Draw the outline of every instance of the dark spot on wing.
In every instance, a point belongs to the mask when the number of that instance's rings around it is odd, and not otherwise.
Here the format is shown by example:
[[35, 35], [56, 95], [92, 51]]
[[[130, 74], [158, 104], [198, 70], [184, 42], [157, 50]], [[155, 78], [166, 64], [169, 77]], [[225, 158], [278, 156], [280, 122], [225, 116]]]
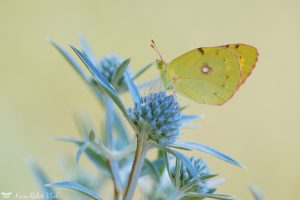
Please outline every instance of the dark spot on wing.
[[198, 48], [199, 52], [203, 55], [204, 55], [204, 50], [202, 48]]
[[225, 88], [225, 84], [222, 84], [222, 87]]
[[230, 45], [229, 44], [224, 46], [227, 48], [229, 48]]
[[228, 75], [224, 78], [229, 79], [231, 77]]
[[213, 94], [217, 96], [219, 94], [216, 92]]
[[235, 49], [238, 49], [240, 45], [238, 43], [236, 46], [235, 44]]
[[216, 50], [216, 55], [219, 55], [219, 50]]

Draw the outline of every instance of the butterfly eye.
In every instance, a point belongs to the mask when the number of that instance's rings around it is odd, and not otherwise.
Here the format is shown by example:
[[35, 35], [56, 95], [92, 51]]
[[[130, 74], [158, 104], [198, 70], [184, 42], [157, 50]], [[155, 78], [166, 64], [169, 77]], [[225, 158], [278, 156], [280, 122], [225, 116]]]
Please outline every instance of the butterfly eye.
[[157, 65], [158, 69], [163, 69], [164, 67], [164, 62], [161, 60], [156, 60]]
[[206, 63], [202, 65], [201, 70], [203, 74], [209, 74], [212, 70], [210, 66]]

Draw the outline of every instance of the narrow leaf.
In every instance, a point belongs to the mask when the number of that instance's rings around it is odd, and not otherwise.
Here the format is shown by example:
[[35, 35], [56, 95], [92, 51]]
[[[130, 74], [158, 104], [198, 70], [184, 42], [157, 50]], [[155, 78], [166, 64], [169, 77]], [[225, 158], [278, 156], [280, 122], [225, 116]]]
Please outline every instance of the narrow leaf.
[[[100, 169], [105, 172], [106, 175], [108, 175], [110, 174], [109, 170], [109, 166], [107, 162], [107, 159], [102, 155], [98, 152], [92, 148], [90, 147], [86, 148], [85, 148], [83, 152], [85, 152], [88, 158]], [[80, 147], [81, 146], [85, 144], [85, 142], [77, 139], [72, 138], [60, 137], [55, 137], [57, 138], [52, 138], [59, 141], [69, 142], [74, 144]]]
[[72, 143], [77, 145], [81, 145], [85, 143], [81, 140], [73, 138], [65, 137], [52, 137], [51, 139], [59, 141], [67, 142]]
[[210, 187], [218, 187], [216, 186], [220, 185], [225, 182], [225, 180], [223, 177], [222, 179], [212, 180], [211, 179], [207, 185]]
[[251, 185], [248, 186], [250, 191], [252, 195], [255, 199], [256, 200], [263, 200], [264, 199], [260, 191], [255, 187]]
[[179, 181], [180, 177], [181, 165], [181, 163], [179, 159], [176, 159], [175, 170], [176, 175], [175, 176], [175, 182], [176, 188], [179, 188], [180, 186], [180, 179]]
[[222, 200], [237, 200], [237, 198], [232, 196], [219, 194], [206, 194], [191, 192], [189, 192], [185, 194], [188, 197], [195, 197], [191, 199], [195, 199], [194, 198], [196, 199], [201, 198], [208, 198]]
[[140, 104], [141, 100], [140, 95], [137, 88], [132, 79], [129, 72], [128, 71], [127, 69], [124, 74], [125, 81], [130, 92], [133, 100], [134, 102]]
[[204, 182], [202, 182], [198, 179], [193, 179], [192, 181], [185, 185], [180, 188], [180, 189], [182, 192], [186, 192], [188, 191], [197, 184], [201, 186], [202, 187], [206, 187], [208, 186], [204, 186], [203, 183]]
[[45, 187], [45, 184], [49, 183], [49, 181], [42, 169], [31, 159], [27, 159], [26, 161], [39, 184], [41, 191], [46, 198], [44, 199], [49, 200], [57, 200], [56, 196], [54, 192], [51, 188]]
[[[129, 140], [128, 135], [126, 131], [126, 129], [117, 112], [113, 112], [114, 122], [115, 127], [117, 130], [118, 136], [118, 140], [123, 148], [123, 146], [127, 146], [129, 144]], [[122, 148], [118, 148], [117, 147], [115, 148], [120, 149]]]
[[134, 75], [132, 79], [135, 80], [137, 78], [149, 69], [154, 63], [155, 62], [152, 62], [142, 68]]
[[161, 151], [163, 155], [163, 157], [165, 161], [167, 170], [169, 177], [174, 184], [175, 179], [174, 181], [174, 178], [172, 177], [171, 170], [169, 160], [167, 152], [163, 151]]
[[102, 89], [109, 95], [119, 108], [128, 120], [130, 120], [127, 111], [120, 98], [117, 92], [99, 71], [86, 56], [82, 54], [79, 50], [74, 47], [70, 45], [70, 46], [73, 50], [79, 57], [86, 66], [94, 76], [97, 82]]
[[188, 149], [201, 151], [212, 155], [220, 159], [235, 165], [240, 167], [245, 168], [245, 166], [240, 163], [232, 158], [226, 155], [221, 152], [214, 149], [205, 145], [199, 144], [200, 143], [186, 142], [181, 142], [177, 141], [172, 145], [171, 145], [172, 147], [177, 148], [188, 148]]
[[201, 181], [203, 181], [214, 178], [215, 177], [219, 175], [217, 174], [208, 174], [210, 175], [205, 175], [201, 176]]
[[82, 78], [86, 81], [90, 80], [89, 79], [89, 78], [86, 74], [82, 69], [81, 67], [71, 55], [60, 45], [56, 42], [50, 38], [48, 40], [61, 54], [69, 63]]
[[93, 53], [92, 52], [87, 40], [86, 39], [83, 35], [80, 35], [79, 40], [80, 40], [80, 44], [81, 48], [83, 51], [92, 62], [94, 65], [95, 63], [95, 57]]
[[157, 167], [155, 168], [159, 170], [158, 171], [160, 175], [161, 178], [163, 174], [163, 172], [166, 166], [165, 161], [163, 157], [162, 157], [160, 158], [159, 158], [153, 161], [153, 164]]
[[172, 154], [176, 157], [181, 160], [184, 165], [186, 165], [187, 169], [194, 175], [192, 176], [198, 177], [198, 174], [195, 168], [192, 164], [190, 160], [184, 155], [176, 151], [172, 151], [174, 150], [168, 152]]
[[95, 81], [89, 76], [88, 76], [77, 62], [67, 51], [56, 42], [53, 40], [49, 38], [48, 40], [61, 54], [75, 70], [80, 76], [89, 86], [101, 103], [102, 94], [100, 92], [98, 87], [96, 87]]
[[110, 172], [108, 162], [106, 158], [91, 148], [87, 148], [85, 151], [86, 154], [88, 158], [92, 161], [95, 166], [96, 166], [101, 170], [108, 176], [110, 175]]
[[[114, 110], [111, 99], [106, 99], [105, 104], [106, 104], [105, 109], [105, 119], [106, 117], [105, 124], [105, 139], [106, 145], [109, 150], [112, 150], [113, 148], [114, 139], [113, 134], [113, 128], [114, 124], [113, 120], [114, 120], [112, 113], [114, 112]], [[120, 171], [118, 162], [112, 158], [109, 158], [108, 160], [112, 177], [114, 183], [117, 187], [118, 188], [123, 188], [123, 184], [120, 175]]]
[[96, 200], [102, 200], [96, 193], [89, 189], [84, 186], [81, 185], [75, 182], [66, 181], [64, 182], [58, 182], [45, 185], [48, 187], [60, 187], [67, 188], [80, 192], [89, 197]]
[[104, 124], [105, 122], [104, 129], [104, 138], [105, 146], [112, 150], [113, 144], [113, 139], [114, 141], [113, 134], [113, 117], [112, 113], [114, 112], [113, 103], [110, 98], [105, 98], [105, 102], [104, 100], [105, 106], [105, 119]]
[[119, 188], [119, 190], [123, 188], [123, 184], [120, 174], [120, 169], [119, 164], [117, 160], [111, 159], [110, 161], [109, 159], [110, 165], [111, 173], [114, 183], [115, 183], [117, 188]]
[[186, 106], [182, 106], [180, 109], [180, 111], [182, 111], [186, 109], [187, 107], [188, 109], [188, 105], [184, 105]]
[[193, 120], [202, 119], [202, 116], [200, 115], [182, 115], [182, 121], [185, 122], [192, 121]]
[[145, 158], [145, 162], [144, 166], [148, 167], [149, 169], [152, 173], [151, 173], [158, 183], [160, 182], [160, 174], [158, 168], [154, 165], [156, 164], [153, 164], [150, 160], [146, 159]]
[[76, 154], [76, 162], [79, 162], [81, 156], [84, 151], [85, 153], [85, 150], [89, 147], [90, 143], [88, 142], [85, 143], [79, 147], [79, 148]]
[[164, 147], [159, 145], [155, 145], [159, 148], [173, 155], [180, 160], [181, 160], [184, 165], [186, 165], [187, 169], [192, 173], [194, 177], [198, 177], [198, 174], [195, 168], [191, 162], [189, 158], [188, 158], [184, 155], [179, 152], [173, 150], [169, 148]]
[[80, 51], [76, 48], [71, 45], [70, 46], [72, 49], [78, 56], [91, 72], [95, 77], [103, 88], [107, 90], [114, 95], [118, 97], [118, 95], [116, 91], [111, 85], [99, 71], [85, 55]]
[[117, 68], [116, 71], [113, 76], [112, 81], [113, 79], [113, 85], [116, 86], [123, 76], [126, 69], [127, 69], [130, 62], [130, 59], [128, 59], [124, 60]]

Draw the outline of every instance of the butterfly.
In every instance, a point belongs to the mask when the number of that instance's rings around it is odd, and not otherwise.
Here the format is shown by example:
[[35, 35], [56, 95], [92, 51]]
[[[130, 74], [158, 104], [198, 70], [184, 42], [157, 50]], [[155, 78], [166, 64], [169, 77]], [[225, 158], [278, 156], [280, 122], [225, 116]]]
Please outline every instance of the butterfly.
[[222, 46], [210, 47], [202, 47], [187, 52], [177, 57], [169, 63], [165, 62], [157, 48], [153, 40], [152, 41], [151, 46], [158, 54], [160, 58], [156, 62], [160, 75], [161, 81], [166, 89], [170, 89], [199, 103], [211, 105], [221, 105], [231, 99], [235, 93], [250, 75], [256, 64], [258, 59], [258, 52], [255, 47], [245, 44], [231, 44]]

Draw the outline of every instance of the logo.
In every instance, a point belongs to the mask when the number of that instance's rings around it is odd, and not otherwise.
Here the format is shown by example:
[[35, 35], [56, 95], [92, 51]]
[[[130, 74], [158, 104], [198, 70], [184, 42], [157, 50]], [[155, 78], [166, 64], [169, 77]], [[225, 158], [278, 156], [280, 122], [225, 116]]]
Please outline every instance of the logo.
[[12, 193], [10, 192], [4, 193], [6, 192], [1, 192], [1, 194], [5, 199], [9, 199]]

